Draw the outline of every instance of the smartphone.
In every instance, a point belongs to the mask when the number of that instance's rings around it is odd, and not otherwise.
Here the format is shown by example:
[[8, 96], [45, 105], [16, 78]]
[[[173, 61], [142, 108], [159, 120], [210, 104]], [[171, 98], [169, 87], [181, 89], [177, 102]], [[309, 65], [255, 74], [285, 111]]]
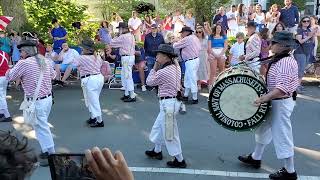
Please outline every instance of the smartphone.
[[96, 179], [90, 169], [89, 165], [88, 165], [84, 154], [74, 154], [64, 153], [62, 154], [53, 154], [49, 155], [48, 159], [50, 170], [52, 180], [92, 180]]

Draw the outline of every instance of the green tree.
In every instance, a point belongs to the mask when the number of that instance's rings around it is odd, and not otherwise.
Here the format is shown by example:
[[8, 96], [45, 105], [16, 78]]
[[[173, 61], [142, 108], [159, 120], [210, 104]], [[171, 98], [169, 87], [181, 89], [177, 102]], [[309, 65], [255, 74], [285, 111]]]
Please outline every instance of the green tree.
[[[306, 0], [293, 0], [293, 2], [299, 9], [299, 11], [301, 11], [305, 9], [305, 6]], [[280, 7], [284, 7], [284, 1], [275, 0], [271, 0], [270, 3], [270, 7], [273, 3], [274, 4], [280, 5]]]

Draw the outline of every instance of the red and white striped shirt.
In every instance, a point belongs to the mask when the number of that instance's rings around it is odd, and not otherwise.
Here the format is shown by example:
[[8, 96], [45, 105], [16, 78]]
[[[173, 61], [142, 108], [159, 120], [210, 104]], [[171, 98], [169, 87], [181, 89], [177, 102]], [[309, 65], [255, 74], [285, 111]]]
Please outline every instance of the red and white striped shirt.
[[299, 85], [298, 70], [298, 66], [296, 60], [292, 57], [285, 57], [276, 62], [272, 64], [268, 72], [267, 79], [268, 90], [271, 91], [276, 88], [279, 89], [289, 96], [292, 96], [292, 93], [296, 90]]
[[81, 55], [73, 61], [73, 65], [77, 66], [80, 73], [80, 76], [83, 76], [91, 74], [99, 74], [103, 61], [100, 56], [90, 55]]
[[135, 52], [135, 41], [134, 36], [130, 33], [125, 33], [127, 34], [123, 34], [116, 38], [112, 39], [110, 46], [114, 47], [115, 48], [120, 48], [119, 51], [120, 55], [127, 55], [134, 56]]
[[257, 33], [256, 33], [249, 37], [249, 38], [246, 44], [245, 50], [246, 52], [245, 57], [245, 61], [251, 60], [257, 57], [259, 57], [261, 50], [261, 39]]
[[173, 47], [177, 49], [182, 49], [181, 51], [181, 55], [183, 60], [193, 59], [194, 58], [199, 57], [200, 52], [201, 48], [201, 44], [199, 39], [194, 35], [190, 35], [185, 37], [179, 41], [173, 44]]
[[152, 86], [157, 86], [159, 87], [158, 94], [159, 97], [173, 97], [177, 96], [177, 92], [180, 88], [181, 72], [180, 66], [177, 66], [173, 64], [174, 65], [169, 65], [160, 70], [156, 71], [152, 69], [149, 74], [146, 81], [147, 85]]
[[[40, 68], [37, 62], [35, 57], [29, 57], [29, 58], [18, 61], [16, 65], [6, 73], [6, 76], [9, 81], [15, 80], [19, 78], [22, 80], [22, 86], [26, 96], [29, 97], [33, 97], [35, 90], [37, 86], [38, 80], [40, 76]], [[51, 61], [47, 59], [45, 59], [46, 64], [46, 68], [43, 75], [43, 80], [42, 80], [38, 97], [43, 97], [48, 95], [51, 94], [52, 89], [52, 85], [51, 80], [55, 78], [56, 74], [56, 73], [51, 65]]]

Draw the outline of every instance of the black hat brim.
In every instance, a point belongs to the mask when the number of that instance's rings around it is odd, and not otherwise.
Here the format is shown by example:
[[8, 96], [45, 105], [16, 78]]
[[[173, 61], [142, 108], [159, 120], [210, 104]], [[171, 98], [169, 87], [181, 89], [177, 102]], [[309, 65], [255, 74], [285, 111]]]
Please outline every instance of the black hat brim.
[[189, 32], [193, 33], [194, 31], [190, 29], [191, 30], [182, 30], [178, 33]]
[[289, 47], [296, 48], [297, 48], [299, 44], [293, 39], [291, 40], [285, 40], [271, 39], [271, 42], [273, 42], [281, 44]]
[[21, 47], [31, 46], [36, 47], [36, 44], [24, 43], [22, 44], [17, 45], [17, 48], [20, 49], [21, 49]]
[[165, 51], [159, 50], [154, 50], [153, 52], [157, 54], [158, 53], [162, 53], [168, 55], [172, 57], [177, 57], [179, 56], [175, 53], [170, 53]]

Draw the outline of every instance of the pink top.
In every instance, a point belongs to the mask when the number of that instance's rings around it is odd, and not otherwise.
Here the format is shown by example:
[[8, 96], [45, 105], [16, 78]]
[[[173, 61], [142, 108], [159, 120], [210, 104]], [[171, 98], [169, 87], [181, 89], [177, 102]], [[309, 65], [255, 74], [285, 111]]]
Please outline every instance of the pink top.
[[267, 76], [267, 80], [268, 90], [271, 91], [275, 88], [279, 89], [289, 96], [292, 96], [292, 93], [296, 90], [299, 85], [298, 70], [298, 66], [296, 60], [292, 57], [286, 57], [281, 59], [277, 62], [272, 64], [270, 68]]
[[147, 85], [152, 86], [159, 86], [158, 96], [161, 97], [173, 97], [177, 96], [177, 91], [181, 90], [180, 89], [181, 71], [180, 67], [173, 64], [174, 65], [169, 65], [160, 70], [156, 71], [152, 69], [149, 74], [146, 81]]
[[179, 41], [173, 44], [173, 47], [177, 49], [182, 49], [181, 54], [183, 60], [193, 59], [194, 58], [199, 57], [200, 52], [201, 48], [201, 44], [198, 38], [194, 35], [190, 35], [185, 37]]
[[130, 33], [125, 33], [127, 34], [123, 34], [116, 38], [112, 39], [110, 46], [114, 47], [115, 48], [120, 48], [119, 51], [120, 55], [127, 55], [134, 56], [135, 52], [135, 41], [134, 36]]
[[[37, 86], [38, 80], [40, 76], [40, 68], [37, 62], [35, 57], [29, 57], [29, 58], [18, 61], [16, 65], [11, 69], [7, 71], [6, 76], [9, 81], [15, 80], [19, 78], [22, 80], [22, 86], [25, 93], [27, 97], [33, 97], [35, 90]], [[38, 98], [41, 97], [51, 94], [52, 89], [52, 85], [51, 80], [55, 78], [56, 74], [56, 73], [51, 65], [51, 61], [47, 59], [45, 59], [46, 64], [46, 68], [44, 72], [43, 78], [38, 96]]]
[[258, 34], [256, 33], [251, 36], [250, 37], [248, 40], [246, 44], [246, 50], [245, 61], [251, 60], [257, 57], [259, 57], [261, 49], [261, 40]]
[[91, 74], [99, 74], [103, 61], [100, 56], [90, 55], [81, 55], [73, 61], [73, 65], [77, 66], [79, 70], [80, 74], [80, 76], [83, 76]]

